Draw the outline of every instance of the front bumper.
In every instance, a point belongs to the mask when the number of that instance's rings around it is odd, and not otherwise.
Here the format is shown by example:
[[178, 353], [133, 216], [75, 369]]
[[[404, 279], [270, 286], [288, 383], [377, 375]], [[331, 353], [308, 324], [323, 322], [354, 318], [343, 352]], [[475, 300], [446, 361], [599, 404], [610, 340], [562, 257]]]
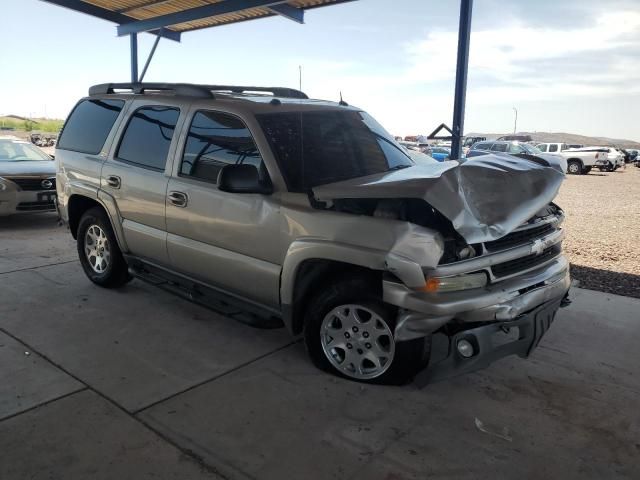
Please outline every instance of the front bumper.
[[383, 281], [383, 293], [384, 301], [400, 308], [395, 330], [395, 337], [398, 342], [427, 336], [454, 319], [461, 322], [507, 321], [512, 320], [544, 303], [564, 296], [570, 287], [569, 263], [565, 256], [561, 255], [551, 261], [536, 269], [486, 287], [472, 290], [435, 294], [413, 290], [398, 282], [387, 280]]
[[9, 189], [0, 192], [0, 216], [6, 216], [16, 214], [47, 212], [55, 211], [55, 191], [25, 191]]
[[[422, 387], [429, 383], [445, 378], [486, 368], [494, 361], [512, 355], [517, 355], [523, 358], [527, 358], [537, 346], [555, 318], [556, 313], [562, 304], [565, 295], [544, 303], [533, 310], [511, 321], [492, 323], [461, 331], [451, 336], [437, 335], [433, 337], [441, 337], [440, 348], [432, 348], [429, 366], [415, 377], [415, 382], [418, 387]], [[466, 358], [458, 351], [457, 344], [462, 340], [469, 342], [473, 347], [474, 352], [473, 356]], [[497, 345], [497, 337], [512, 331], [515, 335], [508, 341]], [[433, 360], [440, 353], [444, 353], [444, 357], [437, 361]], [[434, 347], [438, 346], [434, 338]]]

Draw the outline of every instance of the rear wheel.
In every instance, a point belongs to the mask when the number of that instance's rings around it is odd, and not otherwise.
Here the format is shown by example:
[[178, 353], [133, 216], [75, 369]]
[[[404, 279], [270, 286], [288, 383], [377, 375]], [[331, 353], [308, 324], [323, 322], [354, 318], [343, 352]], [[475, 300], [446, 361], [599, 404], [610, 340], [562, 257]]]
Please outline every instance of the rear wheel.
[[312, 300], [306, 314], [304, 335], [308, 352], [314, 364], [319, 368], [347, 378], [362, 382], [389, 384], [404, 384], [411, 380], [424, 363], [425, 353], [425, 338], [397, 343], [394, 337], [395, 320], [397, 309], [384, 303], [376, 292], [379, 288], [373, 282], [361, 277], [354, 277], [338, 281], [322, 291]]
[[99, 206], [86, 211], [79, 222], [77, 234], [77, 248], [80, 261], [86, 275], [91, 281], [103, 287], [112, 288], [121, 286], [128, 282], [131, 278], [128, 272], [128, 268], [120, 250], [109, 220], [105, 212]]
[[567, 170], [569, 174], [574, 174], [574, 175], [583, 173], [582, 172], [582, 165], [579, 161], [573, 160], [569, 160]]

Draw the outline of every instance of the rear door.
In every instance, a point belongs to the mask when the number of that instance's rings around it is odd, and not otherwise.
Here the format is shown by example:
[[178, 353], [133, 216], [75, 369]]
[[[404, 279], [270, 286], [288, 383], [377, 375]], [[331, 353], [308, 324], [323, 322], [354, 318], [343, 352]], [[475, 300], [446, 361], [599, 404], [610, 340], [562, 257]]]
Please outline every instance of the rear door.
[[118, 139], [103, 167], [101, 182], [103, 190], [114, 198], [120, 213], [125, 240], [130, 252], [135, 255], [165, 265], [169, 263], [166, 246], [165, 200], [172, 163], [168, 161], [172, 156], [177, 138], [174, 134], [180, 123], [181, 112], [179, 106], [143, 99], [133, 101], [128, 111], [129, 115], [118, 133]]
[[167, 246], [173, 269], [233, 294], [237, 294], [269, 307], [277, 307], [279, 303], [279, 281], [283, 250], [280, 208], [271, 196], [251, 193], [230, 193], [219, 190], [217, 184], [218, 174], [222, 167], [229, 164], [254, 164], [264, 177], [269, 175], [251, 132], [241, 118], [221, 111], [194, 109], [185, 127], [187, 134], [183, 136], [171, 179], [168, 186], [166, 218], [168, 235]]

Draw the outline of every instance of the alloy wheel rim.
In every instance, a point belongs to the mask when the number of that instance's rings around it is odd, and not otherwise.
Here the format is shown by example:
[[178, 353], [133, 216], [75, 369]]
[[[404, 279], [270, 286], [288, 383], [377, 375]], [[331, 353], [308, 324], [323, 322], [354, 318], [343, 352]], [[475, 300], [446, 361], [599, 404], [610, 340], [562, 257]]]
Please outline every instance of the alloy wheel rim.
[[87, 230], [85, 235], [84, 244], [85, 255], [93, 271], [99, 274], [104, 273], [109, 266], [111, 254], [109, 241], [103, 229], [97, 225], [91, 225]]
[[329, 362], [339, 371], [345, 375], [358, 380], [364, 380], [376, 378], [383, 374], [391, 365], [395, 354], [395, 343], [392, 332], [381, 316], [369, 308], [355, 304], [345, 304], [332, 309], [323, 319], [320, 332], [322, 348]]

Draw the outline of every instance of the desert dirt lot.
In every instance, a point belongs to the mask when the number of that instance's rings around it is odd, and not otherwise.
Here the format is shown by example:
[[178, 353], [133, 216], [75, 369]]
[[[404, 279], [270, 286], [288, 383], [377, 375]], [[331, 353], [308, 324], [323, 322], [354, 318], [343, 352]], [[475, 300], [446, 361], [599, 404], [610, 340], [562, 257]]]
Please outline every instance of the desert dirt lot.
[[564, 246], [572, 265], [572, 276], [585, 288], [640, 298], [640, 169], [628, 164], [626, 169], [608, 173], [604, 173], [593, 171], [587, 175], [574, 176], [568, 175], [555, 202], [564, 209], [567, 216], [566, 225], [567, 237]]

